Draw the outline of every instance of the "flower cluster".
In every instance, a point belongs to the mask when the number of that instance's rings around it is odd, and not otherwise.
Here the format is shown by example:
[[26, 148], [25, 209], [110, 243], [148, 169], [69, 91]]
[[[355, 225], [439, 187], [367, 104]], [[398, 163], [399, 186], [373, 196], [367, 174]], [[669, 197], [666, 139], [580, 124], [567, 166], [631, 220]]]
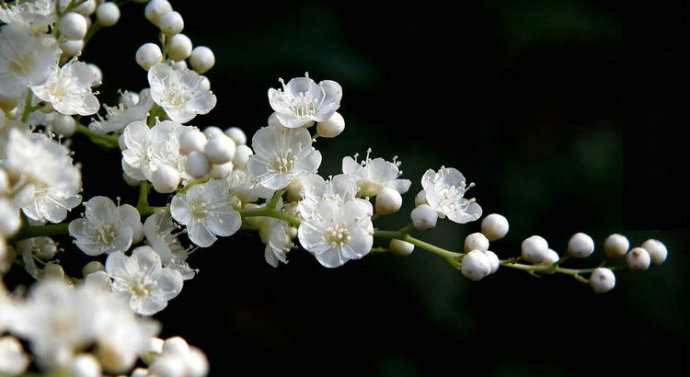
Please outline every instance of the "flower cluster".
[[[273, 112], [250, 140], [240, 128], [199, 127], [188, 123], [213, 110], [217, 100], [206, 74], [216, 61], [210, 48], [194, 45], [182, 32], [185, 21], [167, 0], [142, 0], [144, 17], [160, 30], [159, 43], [144, 43], [131, 57], [144, 71], [148, 86], [139, 92], [122, 90], [118, 105], [101, 104], [95, 91], [102, 79], [100, 68], [81, 60], [81, 52], [98, 28], [116, 25], [121, 14], [117, 3], [97, 0], [23, 0], [0, 8], [0, 110], [0, 278], [14, 265], [21, 265], [37, 281], [24, 297], [19, 289], [11, 293], [0, 279], [0, 375], [19, 375], [33, 368], [52, 375], [99, 376], [103, 373], [142, 377], [203, 376], [210, 370], [204, 353], [178, 337], [159, 339], [160, 324], [150, 317], [165, 309], [197, 272], [188, 262], [189, 255], [241, 230], [258, 231], [267, 264], [275, 267], [288, 262], [291, 250], [302, 248], [324, 267], [336, 268], [379, 250], [405, 256], [418, 247], [442, 257], [469, 279], [478, 281], [505, 267], [536, 273], [567, 273], [602, 294], [615, 286], [614, 270], [641, 270], [664, 262], [668, 251], [662, 242], [652, 239], [630, 250], [627, 238], [615, 233], [604, 242], [605, 261], [594, 268], [574, 269], [561, 266], [567, 258], [587, 258], [594, 252], [594, 241], [584, 233], [574, 234], [562, 256], [550, 248], [545, 239], [535, 235], [524, 240], [519, 257], [500, 259], [491, 245], [508, 234], [508, 220], [498, 213], [483, 217], [480, 232], [468, 234], [460, 251], [447, 250], [413, 237], [410, 233], [431, 230], [444, 218], [461, 225], [482, 219], [482, 207], [467, 193], [473, 186], [456, 167], [431, 168], [415, 180], [423, 188], [415, 194], [409, 225], [390, 231], [377, 228], [376, 219], [399, 212], [413, 181], [403, 177], [398, 158], [371, 157], [371, 148], [360, 162], [357, 155], [343, 157], [340, 173], [325, 178], [318, 174], [323, 155], [314, 147], [319, 138], [334, 138], [345, 130], [345, 118], [339, 113], [343, 92], [341, 85], [331, 80], [315, 81], [307, 75], [280, 82], [281, 88], [268, 88], [268, 103]], [[76, 132], [120, 157], [122, 179], [139, 191], [137, 203], [126, 203], [99, 195], [83, 199], [80, 163], [73, 161], [69, 140]], [[91, 260], [82, 268], [83, 276], [68, 276], [57, 258], [58, 253], [82, 253]], [[609, 260], [625, 256], [625, 265], [605, 267]], [[150, 206], [150, 195], [165, 199], [164, 206]], [[52, 236], [68, 236], [72, 243], [59, 244]]]

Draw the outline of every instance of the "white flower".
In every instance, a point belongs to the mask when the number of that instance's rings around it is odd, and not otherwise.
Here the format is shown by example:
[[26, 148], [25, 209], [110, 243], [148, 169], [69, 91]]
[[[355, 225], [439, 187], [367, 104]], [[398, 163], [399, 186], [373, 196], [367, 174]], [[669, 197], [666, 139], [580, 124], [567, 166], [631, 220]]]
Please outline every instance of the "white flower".
[[190, 121], [198, 114], [206, 114], [216, 106], [216, 96], [204, 87], [204, 80], [199, 74], [187, 68], [176, 65], [172, 67], [163, 63], [159, 63], [149, 68], [148, 79], [151, 89], [151, 95], [154, 102], [163, 108], [170, 119], [176, 122], [183, 123]]
[[19, 340], [11, 336], [0, 337], [0, 375], [5, 376], [11, 376], [18, 375], [25, 372], [30, 363], [29, 358], [24, 351]]
[[297, 177], [316, 172], [322, 160], [321, 153], [312, 147], [312, 139], [308, 130], [302, 128], [298, 129], [290, 129], [274, 126], [260, 128], [252, 138], [252, 147], [256, 153], [247, 161], [247, 171], [258, 182], [269, 189], [278, 190], [285, 188]]
[[339, 207], [341, 207], [346, 203], [353, 201], [363, 209], [360, 209], [370, 217], [373, 213], [373, 207], [369, 201], [362, 199], [356, 199], [357, 186], [353, 177], [346, 174], [340, 174], [333, 177], [327, 181], [317, 174], [310, 174], [299, 179], [298, 182], [300, 186], [300, 195], [302, 199], [298, 202], [298, 206], [301, 217], [307, 220], [314, 218], [317, 206], [322, 200], [329, 200]]
[[142, 246], [133, 250], [130, 258], [121, 252], [113, 253], [108, 256], [105, 266], [106, 272], [113, 280], [113, 291], [122, 294], [128, 298], [131, 309], [140, 315], [152, 315], [162, 310], [167, 306], [167, 302], [179, 294], [183, 286], [183, 280], [181, 275], [178, 271], [168, 267], [162, 267], [160, 256], [150, 247]]
[[408, 191], [412, 181], [405, 179], [398, 179], [402, 172], [399, 169], [400, 162], [394, 158], [393, 163], [380, 158], [370, 159], [369, 154], [372, 150], [368, 150], [366, 159], [358, 163], [356, 160], [348, 156], [344, 157], [342, 161], [342, 169], [343, 173], [351, 175], [356, 178], [359, 189], [359, 195], [366, 197], [372, 197], [378, 194], [384, 188], [390, 188], [395, 190], [402, 194]]
[[55, 69], [48, 81], [41, 85], [31, 87], [36, 96], [46, 102], [50, 102], [55, 109], [59, 112], [66, 115], [73, 115], [78, 114], [84, 116], [95, 114], [98, 110], [100, 105], [96, 96], [92, 93], [91, 89], [98, 81], [96, 74], [86, 63], [77, 61], [70, 61], [59, 69]]
[[235, 233], [240, 227], [242, 222], [240, 214], [232, 207], [228, 185], [225, 180], [212, 180], [206, 183], [195, 185], [184, 193], [178, 193], [173, 197], [170, 207], [171, 216], [178, 222], [186, 226], [190, 240], [195, 244], [201, 247], [209, 247], [217, 240], [216, 236], [229, 236]]
[[190, 345], [182, 338], [177, 336], [166, 339], [162, 346], [163, 350], [153, 357], [152, 361], [149, 366], [149, 370], [152, 375], [163, 377], [203, 377], [208, 374], [209, 366], [208, 360], [203, 352], [196, 347]]
[[190, 253], [190, 251], [182, 246], [177, 238], [177, 234], [172, 232], [178, 229], [173, 224], [171, 216], [165, 210], [156, 210], [153, 215], [149, 216], [144, 223], [144, 233], [148, 242], [154, 251], [160, 256], [163, 267], [169, 267], [179, 271], [185, 281], [194, 277], [195, 271], [187, 264], [186, 260]]
[[331, 268], [337, 267], [352, 259], [359, 259], [370, 252], [373, 242], [373, 227], [370, 215], [358, 201], [350, 201], [340, 206], [334, 201], [326, 199], [318, 203], [315, 208], [314, 217], [310, 220], [302, 222], [298, 230], [298, 237], [301, 245], [308, 251], [312, 253], [323, 266]]
[[171, 167], [182, 175], [184, 171], [184, 160], [179, 151], [179, 136], [188, 128], [172, 121], [163, 121], [150, 128], [142, 121], [135, 121], [126, 126], [121, 137], [126, 148], [122, 152], [122, 165], [124, 172], [131, 177], [138, 180], [152, 180], [155, 171], [162, 166], [166, 165]]
[[256, 201], [260, 198], [265, 199], [271, 198], [276, 190], [265, 188], [260, 184], [244, 170], [234, 169], [231, 174], [226, 177], [231, 192], [244, 204]]
[[76, 239], [76, 245], [87, 255], [94, 256], [106, 253], [123, 252], [128, 250], [132, 243], [135, 235], [142, 232], [143, 228], [138, 210], [131, 205], [125, 204], [118, 207], [109, 197], [96, 196], [84, 203], [85, 211], [83, 218], [73, 220], [69, 226], [69, 234]]
[[281, 124], [288, 128], [298, 128], [312, 121], [320, 122], [329, 119], [339, 108], [342, 95], [342, 88], [336, 81], [325, 80], [317, 84], [307, 76], [292, 79], [286, 84], [280, 79], [283, 89], [268, 89], [268, 95], [270, 104]]
[[54, 37], [46, 34], [35, 36], [29, 25], [22, 23], [12, 23], [1, 28], [0, 35], [0, 95], [11, 97], [24, 94], [28, 86], [40, 85], [46, 82], [57, 65], [60, 51], [57, 41]]
[[144, 121], [148, 115], [152, 107], [153, 103], [149, 89], [143, 89], [140, 94], [127, 91], [123, 92], [120, 97], [120, 102], [117, 107], [103, 106], [107, 112], [104, 120], [100, 115], [98, 120], [92, 121], [89, 127], [93, 132], [100, 134], [104, 134], [112, 132], [120, 132], [129, 124], [136, 121]]
[[422, 178], [422, 186], [426, 193], [426, 198], [429, 206], [438, 212], [439, 217], [447, 216], [451, 221], [462, 224], [476, 220], [481, 216], [482, 210], [480, 206], [472, 199], [463, 198], [465, 193], [473, 184], [467, 185], [465, 178], [459, 171], [453, 168], [449, 168], [441, 167], [437, 173], [431, 169], [427, 170]]
[[25, 23], [31, 25], [34, 29], [41, 30], [54, 22], [56, 18], [55, 5], [54, 0], [28, 0], [15, 4], [7, 8], [0, 6], [0, 20], [5, 23], [9, 24], [16, 23]]

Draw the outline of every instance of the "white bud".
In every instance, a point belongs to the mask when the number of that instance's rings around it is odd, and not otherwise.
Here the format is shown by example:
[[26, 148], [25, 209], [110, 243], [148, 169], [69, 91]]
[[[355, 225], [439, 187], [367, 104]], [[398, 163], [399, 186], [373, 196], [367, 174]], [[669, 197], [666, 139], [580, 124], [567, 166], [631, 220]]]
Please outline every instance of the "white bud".
[[494, 241], [503, 238], [508, 233], [509, 229], [509, 224], [507, 219], [503, 216], [499, 214], [494, 213], [487, 216], [482, 220], [481, 227], [481, 231], [486, 237], [490, 241]]
[[[94, 0], [84, 0], [77, 6], [73, 9], [73, 11], [78, 13], [85, 17], [89, 17], [92, 13], [93, 14], [96, 9], [96, 1]], [[76, 1], [72, 1], [72, 3], [76, 3], [78, 1], [74, 0]]]
[[131, 377], [150, 377], [148, 369], [139, 367], [133, 370], [130, 376]]
[[488, 257], [483, 251], [477, 250], [473, 250], [463, 256], [461, 271], [464, 276], [474, 281], [478, 281], [489, 275], [491, 272], [491, 265]]
[[211, 49], [205, 46], [198, 46], [193, 49], [191, 56], [189, 57], [189, 61], [194, 71], [201, 74], [205, 73], [213, 67], [215, 63], [215, 57]]
[[5, 197], [0, 197], [0, 235], [7, 237], [14, 235], [18, 231], [21, 226], [21, 219], [19, 209], [14, 206], [10, 200]]
[[69, 12], [60, 18], [58, 25], [58, 30], [62, 36], [69, 40], [83, 40], [86, 34], [88, 26], [87, 23], [86, 18], [80, 14], [75, 12]]
[[417, 207], [423, 204], [428, 204], [428, 202], [426, 196], [426, 192], [425, 190], [421, 190], [415, 197], [415, 206]]
[[521, 247], [521, 255], [523, 259], [529, 262], [534, 263], [539, 263], [544, 260], [549, 249], [547, 241], [542, 237], [537, 235], [533, 235], [522, 242]]
[[159, 27], [159, 22], [162, 14], [172, 11], [172, 7], [170, 3], [166, 0], [152, 0], [147, 3], [144, 10], [146, 19], [155, 25]]
[[[21, 95], [13, 96], [5, 96], [1, 94], [0, 95], [0, 110], [2, 110], [7, 113], [9, 113], [15, 109], [20, 101], [22, 100], [22, 96]], [[1, 117], [0, 117], [1, 120], [3, 118]]]
[[57, 134], [62, 136], [69, 137], [73, 135], [75, 131], [77, 126], [76, 122], [72, 116], [56, 113], [51, 123], [51, 127], [53, 131]]
[[232, 162], [235, 167], [239, 169], [244, 169], [249, 159], [253, 154], [253, 152], [251, 148], [245, 144], [237, 146]]
[[211, 169], [211, 165], [208, 160], [205, 154], [200, 152], [190, 152], [185, 163], [185, 171], [195, 178], [203, 178], [209, 173]]
[[86, 277], [88, 275], [98, 271], [105, 271], [105, 267], [104, 266], [101, 262], [97, 261], [94, 260], [87, 263], [82, 269], [82, 276]]
[[157, 337], [153, 337], [151, 338], [150, 338], [146, 348], [146, 351], [152, 353], [159, 354], [163, 352], [163, 349], [165, 342], [163, 339]]
[[400, 208], [402, 204], [402, 197], [398, 191], [390, 188], [383, 188], [376, 196], [375, 206], [378, 214], [385, 215], [397, 212]]
[[607, 268], [601, 267], [597, 267], [591, 274], [589, 280], [590, 285], [594, 292], [599, 293], [604, 293], [609, 291], [614, 288], [616, 280], [613, 271]]
[[620, 234], [612, 234], [604, 241], [604, 252], [607, 257], [613, 259], [621, 257], [625, 255], [628, 251], [630, 244], [628, 238]]
[[65, 273], [63, 268], [60, 264], [56, 263], [49, 263], [44, 266], [41, 275], [41, 279], [65, 279]]
[[187, 59], [191, 55], [193, 47], [191, 39], [184, 34], [176, 34], [169, 39], [168, 56], [174, 61], [181, 61]]
[[209, 140], [214, 137], [220, 135], [224, 135], [224, 133], [222, 129], [216, 126], [209, 126], [205, 128], [204, 128], [203, 132]]
[[330, 119], [317, 123], [316, 134], [319, 136], [329, 138], [335, 137], [342, 133], [345, 127], [345, 123], [344, 119], [340, 113], [336, 112], [329, 118]]
[[70, 377], [101, 377], [101, 367], [99, 363], [93, 355], [89, 354], [81, 354], [74, 357], [70, 363], [69, 368], [69, 373]]
[[642, 244], [642, 248], [644, 248], [650, 254], [651, 260], [652, 265], [656, 266], [660, 265], [664, 263], [667, 257], [668, 252], [666, 246], [661, 242], [655, 239], [649, 239]]
[[187, 354], [186, 361], [187, 372], [189, 377], [203, 377], [207, 375], [209, 370], [209, 364], [208, 360], [205, 355], [202, 351], [195, 347], [190, 347], [190, 352]]
[[231, 174], [234, 169], [234, 164], [230, 161], [223, 164], [215, 164], [211, 167], [211, 171], [209, 173], [210, 178], [215, 179], [223, 179], [227, 177]]
[[102, 26], [106, 27], [110, 27], [115, 25], [119, 20], [121, 15], [119, 7], [115, 3], [111, 1], [107, 1], [97, 6], [96, 11], [96, 15], [99, 22]]
[[139, 66], [148, 71], [150, 67], [158, 63], [162, 62], [163, 56], [160, 47], [156, 44], [150, 42], [144, 44], [140, 46], [136, 53], [135, 58], [136, 61]]
[[641, 247], [635, 247], [628, 252], [626, 256], [626, 264], [630, 270], [635, 270], [639, 271], [648, 269], [650, 265], [651, 261], [651, 257], [647, 250]]
[[237, 127], [228, 127], [224, 132], [227, 136], [234, 140], [237, 145], [245, 145], [247, 141], [247, 137], [245, 133], [241, 128]]
[[390, 252], [396, 255], [402, 256], [406, 256], [411, 254], [414, 249], [414, 245], [410, 243], [396, 239], [391, 239], [389, 246]]
[[411, 213], [411, 219], [413, 223], [415, 228], [419, 230], [429, 230], [435, 227], [438, 217], [437, 212], [427, 204], [423, 204], [413, 209]]
[[187, 129], [181, 134], [179, 138], [179, 142], [180, 152], [184, 154], [189, 154], [193, 152], [203, 152], [208, 140], [205, 134], [198, 129], [193, 127], [187, 127]]
[[83, 39], [76, 40], [65, 40], [59, 43], [59, 45], [64, 57], [72, 57], [80, 55], [83, 49], [84, 43]]
[[[20, 375], [26, 371], [30, 363], [31, 363], [20, 342], [17, 338], [9, 335], [4, 335], [0, 337], [0, 363], [0, 375], [5, 376], [13, 376]], [[0, 294], [5, 294], [1, 290]]]
[[140, 180], [133, 178], [127, 174], [128, 173], [123, 172], [122, 177], [125, 182], [128, 186], [135, 187], [136, 187], [140, 185]]
[[223, 164], [231, 161], [235, 154], [236, 147], [235, 142], [224, 134], [222, 134], [209, 139], [205, 147], [204, 152], [211, 163], [216, 164]]
[[200, 75], [201, 82], [200, 80], [199, 86], [200, 90], [206, 91], [210, 91], [211, 87], [211, 85], [210, 81], [206, 76]]
[[585, 258], [589, 256], [593, 253], [595, 247], [593, 239], [588, 235], [582, 232], [578, 232], [571, 237], [568, 242], [568, 252], [572, 258]]
[[[560, 260], [560, 257], [558, 253], [552, 249], [548, 249], [544, 256], [544, 257], [541, 262], [537, 263], [533, 263], [536, 265], [539, 266], [552, 266], [552, 265]], [[545, 274], [551, 274], [555, 273], [555, 270], [542, 270], [537, 272]]]
[[171, 193], [176, 190], [179, 184], [180, 179], [180, 175], [178, 171], [172, 167], [168, 165], [161, 165], [158, 169], [153, 172], [152, 179], [153, 189], [160, 193]]
[[159, 21], [159, 27], [162, 32], [167, 36], [172, 36], [179, 33], [183, 30], [184, 26], [184, 21], [180, 13], [176, 11], [171, 11], [165, 13], [160, 16]]
[[490, 274], [492, 274], [496, 272], [500, 266], [500, 261], [498, 257], [493, 251], [487, 250], [483, 251], [489, 262], [489, 264], [491, 268]]
[[167, 354], [168, 353], [179, 355], [186, 355], [189, 351], [189, 346], [185, 339], [179, 336], [176, 336], [168, 338], [164, 341], [163, 348], [163, 352]]
[[478, 250], [485, 251], [489, 249], [489, 240], [481, 233], [478, 232], [467, 235], [464, 242], [464, 251], [469, 252], [473, 250]]

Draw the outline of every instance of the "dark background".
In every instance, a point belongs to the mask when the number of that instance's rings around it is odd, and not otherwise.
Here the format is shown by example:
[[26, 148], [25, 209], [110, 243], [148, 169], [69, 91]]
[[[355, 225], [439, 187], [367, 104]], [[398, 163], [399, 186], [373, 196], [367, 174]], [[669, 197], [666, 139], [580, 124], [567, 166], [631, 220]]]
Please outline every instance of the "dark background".
[[[348, 126], [341, 137], [316, 142], [324, 158], [320, 173], [338, 174], [342, 157], [373, 148], [373, 157], [400, 158], [405, 177], [413, 182], [404, 210], [377, 223], [382, 228], [395, 229], [407, 224], [413, 196], [421, 187], [419, 180], [426, 168], [456, 167], [478, 185], [470, 191], [487, 213], [500, 212], [511, 221], [511, 233], [490, 247], [502, 258], [518, 255], [520, 241], [534, 233], [546, 237], [553, 248], [562, 253], [571, 234], [587, 231], [596, 240], [596, 255], [574, 267], [598, 264], [604, 238], [615, 231], [626, 234], [634, 247], [651, 237], [664, 241], [669, 249], [668, 263], [647, 272], [618, 272], [616, 290], [600, 296], [567, 276], [534, 277], [506, 268], [478, 283], [472, 283], [441, 259], [419, 249], [406, 259], [378, 253], [334, 270], [323, 269], [304, 249], [291, 252], [288, 264], [275, 269], [264, 263], [263, 246], [255, 234], [239, 234], [193, 254], [188, 262], [201, 271], [157, 318], [164, 322], [163, 336], [181, 335], [204, 350], [212, 363], [212, 375], [395, 376], [577, 376], [603, 372], [676, 376], [689, 375], [690, 333], [688, 318], [687, 147], [688, 30], [686, 5], [681, 2], [657, 2], [640, 7], [604, 1], [477, 0], [448, 5], [431, 1], [386, 5], [370, 1], [239, 2], [201, 1], [171, 1], [185, 19], [185, 31], [195, 45], [208, 45], [216, 54], [217, 64], [207, 75], [219, 100], [215, 110], [190, 122], [197, 126], [241, 126], [250, 138], [271, 113], [266, 90], [307, 71], [312, 78], [337, 80], [345, 89], [340, 111]], [[100, 65], [105, 76], [100, 98], [104, 104], [115, 104], [118, 88], [141, 91], [147, 84], [145, 72], [133, 62], [139, 44], [157, 40], [157, 30], [144, 20], [142, 4], [127, 4], [120, 24], [97, 33], [83, 59]], [[83, 163], [85, 197], [109, 194], [134, 203], [137, 191], [120, 184], [118, 153], [93, 159], [94, 148], [75, 137], [75, 158]], [[465, 235], [479, 230], [479, 222], [462, 226], [443, 220], [434, 231], [414, 235], [451, 249], [460, 249]]]

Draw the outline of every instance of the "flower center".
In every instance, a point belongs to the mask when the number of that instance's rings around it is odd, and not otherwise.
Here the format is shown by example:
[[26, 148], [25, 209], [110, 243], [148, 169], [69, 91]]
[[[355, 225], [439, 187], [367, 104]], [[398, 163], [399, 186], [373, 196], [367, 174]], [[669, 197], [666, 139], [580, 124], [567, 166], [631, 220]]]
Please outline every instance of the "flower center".
[[297, 161], [297, 157], [293, 155], [291, 150], [289, 150], [277, 156], [273, 160], [271, 166], [272, 170], [281, 173], [287, 173], [293, 170], [294, 166]]
[[337, 246], [341, 246], [350, 240], [351, 238], [349, 230], [341, 224], [333, 224], [326, 229], [325, 236], [325, 241], [330, 244]]
[[294, 116], [301, 117], [308, 117], [312, 116], [316, 114], [316, 101], [312, 96], [301, 93], [298, 97], [293, 97], [289, 107]]
[[31, 53], [25, 53], [17, 58], [17, 59], [9, 63], [10, 70], [19, 76], [25, 76], [33, 69], [35, 62]]
[[138, 298], [142, 298], [149, 297], [157, 284], [156, 281], [147, 276], [137, 276], [132, 282], [130, 287], [130, 291], [132, 295]]

